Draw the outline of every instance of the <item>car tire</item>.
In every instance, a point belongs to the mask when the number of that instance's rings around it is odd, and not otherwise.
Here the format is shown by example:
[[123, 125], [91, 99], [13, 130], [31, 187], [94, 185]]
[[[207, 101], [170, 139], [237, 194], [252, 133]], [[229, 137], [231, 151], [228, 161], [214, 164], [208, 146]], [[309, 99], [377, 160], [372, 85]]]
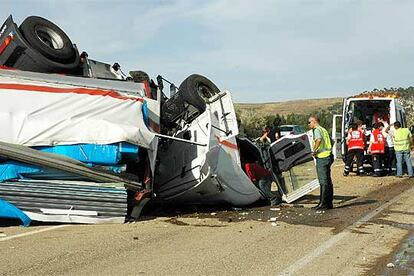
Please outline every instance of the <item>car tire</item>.
[[201, 113], [205, 111], [206, 107], [206, 102], [207, 100], [220, 92], [219, 88], [211, 81], [205, 77], [197, 74], [193, 74], [188, 77], [183, 81], [179, 87], [179, 92], [184, 100], [189, 104], [195, 107]]
[[71, 41], [64, 31], [53, 23], [43, 18], [35, 16], [30, 16], [25, 19], [19, 28], [22, 34], [30, 46], [35, 50], [48, 59], [63, 64], [72, 63], [76, 58], [76, 52]]

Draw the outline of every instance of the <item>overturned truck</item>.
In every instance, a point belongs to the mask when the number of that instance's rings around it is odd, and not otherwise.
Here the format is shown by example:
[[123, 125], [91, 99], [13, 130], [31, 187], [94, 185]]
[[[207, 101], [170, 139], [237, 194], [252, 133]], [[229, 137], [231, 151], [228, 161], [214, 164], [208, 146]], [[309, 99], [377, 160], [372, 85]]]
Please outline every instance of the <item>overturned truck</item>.
[[65, 33], [53, 23], [40, 17], [29, 17], [18, 27], [10, 15], [0, 30], [0, 121], [3, 130], [0, 134], [0, 206], [8, 206], [0, 210], [0, 217], [19, 218], [27, 224], [30, 220], [87, 223], [123, 222], [127, 218], [138, 218], [146, 201], [153, 200], [177, 204], [226, 204], [241, 206], [253, 203], [263, 197], [259, 190], [249, 179], [241, 167], [240, 156], [262, 164], [271, 170], [285, 201], [290, 202], [318, 187], [308, 135], [285, 137], [262, 152], [246, 138], [239, 138], [236, 117], [230, 93], [219, 89], [208, 79], [199, 75], [188, 76], [169, 99], [163, 93], [163, 78], [159, 75], [156, 83], [141, 71], [125, 75], [118, 64], [111, 65], [90, 59], [84, 51], [81, 55]]

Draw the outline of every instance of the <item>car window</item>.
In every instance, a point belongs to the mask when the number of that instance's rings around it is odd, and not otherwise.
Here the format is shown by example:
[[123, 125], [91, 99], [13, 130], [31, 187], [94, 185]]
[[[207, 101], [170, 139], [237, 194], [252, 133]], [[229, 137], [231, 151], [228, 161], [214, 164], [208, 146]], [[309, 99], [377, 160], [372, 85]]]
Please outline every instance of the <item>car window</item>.
[[291, 127], [287, 126], [283, 127], [283, 125], [280, 129], [280, 131], [292, 131], [293, 129], [293, 127], [289, 126]]

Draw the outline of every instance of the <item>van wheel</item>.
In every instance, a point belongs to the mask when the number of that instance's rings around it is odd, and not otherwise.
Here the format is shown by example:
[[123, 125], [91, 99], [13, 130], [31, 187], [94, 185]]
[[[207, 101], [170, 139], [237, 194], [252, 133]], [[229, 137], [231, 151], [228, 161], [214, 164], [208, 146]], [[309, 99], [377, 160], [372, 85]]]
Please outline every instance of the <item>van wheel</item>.
[[198, 109], [201, 113], [205, 111], [206, 107], [206, 102], [207, 100], [220, 92], [219, 88], [211, 81], [205, 77], [197, 74], [193, 74], [188, 77], [183, 81], [179, 87], [179, 92], [187, 103], [193, 106]]
[[43, 18], [35, 16], [31, 16], [26, 18], [20, 26], [20, 31], [31, 47], [50, 60], [64, 64], [73, 62], [76, 58], [76, 52], [71, 41], [64, 31], [53, 23]]

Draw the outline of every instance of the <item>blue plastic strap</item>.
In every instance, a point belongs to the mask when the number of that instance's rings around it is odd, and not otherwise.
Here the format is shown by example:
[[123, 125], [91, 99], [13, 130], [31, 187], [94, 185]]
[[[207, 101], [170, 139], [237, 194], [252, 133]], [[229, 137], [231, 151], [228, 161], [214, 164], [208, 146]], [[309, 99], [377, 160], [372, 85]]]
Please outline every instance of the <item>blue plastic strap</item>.
[[25, 226], [26, 227], [30, 225], [31, 221], [31, 219], [22, 211], [14, 205], [4, 200], [0, 199], [0, 217], [7, 218], [12, 218], [21, 220], [24, 227]]

